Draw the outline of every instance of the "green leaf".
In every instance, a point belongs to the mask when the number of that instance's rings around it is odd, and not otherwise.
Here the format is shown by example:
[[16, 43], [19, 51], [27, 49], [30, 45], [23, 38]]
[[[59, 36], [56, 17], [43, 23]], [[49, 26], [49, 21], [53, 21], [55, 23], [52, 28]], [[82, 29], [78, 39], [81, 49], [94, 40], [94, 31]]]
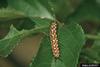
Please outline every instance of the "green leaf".
[[0, 56], [7, 57], [8, 55], [9, 54], [10, 54], [13, 48], [16, 47], [16, 46], [24, 37], [34, 34], [39, 33], [43, 32], [42, 33], [46, 30], [47, 32], [48, 26], [38, 27], [28, 30], [25, 30], [19, 31], [15, 28], [12, 26], [11, 26], [10, 30], [7, 36], [4, 38], [0, 40]]
[[32, 20], [35, 22], [36, 22], [35, 28], [36, 27], [49, 27], [49, 26], [52, 21], [53, 20], [45, 19], [40, 19], [36, 18]]
[[31, 67], [47, 67], [51, 66], [52, 56], [51, 47], [50, 46], [50, 42], [48, 37], [44, 37], [43, 42], [42, 40], [41, 46], [38, 53], [36, 57], [33, 61], [31, 65]]
[[55, 63], [55, 59], [52, 59], [51, 67], [67, 67], [65, 65], [61, 60], [57, 59]]
[[83, 0], [15, 0], [11, 1], [13, 0], [8, 0], [9, 5], [14, 8], [17, 9], [17, 10], [22, 12], [23, 13], [27, 16], [34, 18], [37, 18], [35, 17], [42, 19], [43, 18], [47, 19], [46, 18], [48, 19], [55, 20], [56, 18], [61, 21], [67, 20], [66, 19], [69, 15], [75, 11], [75, 10], [79, 5], [82, 1]]
[[34, 17], [43, 18], [47, 18], [53, 20], [54, 20], [54, 18], [50, 12], [50, 10], [49, 12], [47, 8], [44, 7], [46, 6], [42, 5], [44, 4], [37, 0], [15, 0], [11, 1], [13, 0], [8, 0], [9, 5], [12, 7], [13, 7], [19, 11], [21, 11], [26, 15], [30, 17]]
[[[45, 26], [46, 25], [48, 26], [50, 22], [51, 22], [52, 20], [55, 20], [54, 16], [52, 15], [52, 12], [51, 9], [48, 8], [48, 7], [45, 6], [46, 2], [45, 2], [45, 4], [44, 4], [44, 1], [42, 2], [38, 0], [17, 0], [17, 1], [15, 0], [12, 1], [12, 0], [8, 0], [9, 6], [10, 6], [16, 9], [17, 10], [22, 12], [21, 14], [25, 15], [25, 16], [28, 16], [30, 19], [32, 19], [34, 22], [36, 22], [36, 27]], [[47, 6], [49, 6], [49, 4]], [[51, 20], [51, 21], [50, 21]], [[50, 21], [50, 22], [49, 22]]]
[[33, 61], [32, 62], [30, 66], [31, 67], [77, 67], [78, 62], [79, 54], [84, 43], [84, 34], [82, 29], [80, 28], [82, 27], [77, 24], [67, 24], [69, 25], [64, 25], [62, 28], [58, 29], [58, 37], [59, 43], [60, 53], [60, 57], [56, 59], [53, 57], [52, 52], [50, 41], [50, 38], [47, 36], [44, 37], [42, 42], [41, 45], [41, 46], [37, 55]]
[[1, 40], [0, 41], [0, 56], [7, 57], [8, 55], [9, 54], [10, 54], [12, 50], [20, 41], [23, 37], [23, 32], [24, 34], [25, 30], [21, 31], [21, 32], [17, 30], [12, 26], [11, 25], [10, 31], [6, 37]]

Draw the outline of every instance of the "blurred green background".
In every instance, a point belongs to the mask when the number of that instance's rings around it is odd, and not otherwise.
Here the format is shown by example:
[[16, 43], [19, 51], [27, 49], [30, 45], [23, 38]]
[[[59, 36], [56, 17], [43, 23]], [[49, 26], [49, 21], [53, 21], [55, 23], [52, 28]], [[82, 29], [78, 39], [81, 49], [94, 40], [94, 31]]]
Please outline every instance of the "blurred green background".
[[[74, 21], [79, 22], [80, 26], [81, 24], [84, 30], [87, 35], [86, 35], [87, 37], [86, 42], [81, 53], [79, 63], [100, 63], [100, 34], [99, 36], [100, 30], [100, 0], [83, 0], [79, 5], [78, 0], [73, 1], [73, 0], [70, 1], [74, 2], [76, 3], [72, 5], [78, 5], [78, 6], [73, 12], [73, 13], [71, 12], [71, 15], [70, 12], [69, 13], [70, 15], [68, 17], [66, 17], [68, 18], [67, 22], [72, 21], [72, 22]], [[39, 45], [40, 40], [41, 38], [41, 34], [38, 35], [34, 37], [30, 36], [26, 38], [23, 40], [22, 41], [19, 46], [17, 46], [11, 54], [12, 55], [10, 55], [6, 58], [4, 58], [0, 57], [0, 67], [28, 67], [28, 65], [31, 61], [32, 57], [36, 55]], [[11, 9], [6, 9], [8, 5], [7, 0], [0, 0], [0, 39], [2, 39], [9, 31], [10, 26], [13, 24], [18, 30], [27, 29], [27, 30], [33, 28], [34, 28], [35, 23], [32, 22], [34, 21], [32, 21], [27, 17], [19, 17], [19, 15], [16, 17], [13, 17], [13, 14], [12, 17], [14, 18], [9, 18], [9, 16], [7, 15], [6, 17], [6, 13], [9, 14], [11, 17], [11, 12], [9, 10]], [[58, 19], [61, 20], [60, 17], [58, 16]], [[63, 20], [66, 21], [65, 19], [67, 18], [64, 18]], [[16, 12], [15, 14], [14, 16], [16, 15]], [[3, 13], [5, 14], [2, 14]], [[2, 16], [3, 15], [5, 16]], [[89, 34], [91, 35], [88, 35]]]

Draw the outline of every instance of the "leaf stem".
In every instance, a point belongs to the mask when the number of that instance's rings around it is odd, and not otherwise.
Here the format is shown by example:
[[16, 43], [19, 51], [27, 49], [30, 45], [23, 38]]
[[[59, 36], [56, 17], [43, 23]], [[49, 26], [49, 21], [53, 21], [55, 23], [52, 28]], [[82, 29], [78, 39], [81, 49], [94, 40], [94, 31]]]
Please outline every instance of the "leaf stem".
[[4, 8], [0, 9], [0, 19], [10, 19], [22, 17], [25, 17], [23, 13], [20, 12], [15, 10], [8, 7], [6, 8]]
[[98, 35], [87, 34], [85, 35], [87, 39], [99, 40], [100, 40], [100, 36]]

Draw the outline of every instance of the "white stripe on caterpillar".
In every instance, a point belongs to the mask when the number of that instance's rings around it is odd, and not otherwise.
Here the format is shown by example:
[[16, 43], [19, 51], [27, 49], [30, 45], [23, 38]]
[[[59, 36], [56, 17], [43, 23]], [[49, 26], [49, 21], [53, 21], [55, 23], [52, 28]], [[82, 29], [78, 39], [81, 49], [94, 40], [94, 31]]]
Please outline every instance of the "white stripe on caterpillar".
[[60, 53], [59, 50], [58, 44], [57, 31], [57, 22], [53, 22], [51, 25], [50, 30], [50, 37], [52, 49], [53, 54], [55, 58], [58, 58], [60, 54], [58, 53]]

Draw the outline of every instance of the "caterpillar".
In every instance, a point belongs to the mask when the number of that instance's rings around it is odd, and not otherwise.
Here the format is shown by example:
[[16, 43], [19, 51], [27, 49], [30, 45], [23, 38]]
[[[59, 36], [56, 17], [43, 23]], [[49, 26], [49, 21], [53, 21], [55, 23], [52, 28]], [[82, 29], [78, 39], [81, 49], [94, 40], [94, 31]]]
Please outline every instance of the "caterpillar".
[[59, 49], [58, 44], [57, 31], [57, 22], [52, 22], [51, 26], [50, 27], [50, 37], [52, 49], [53, 56], [56, 58], [58, 58], [60, 56], [60, 52]]

